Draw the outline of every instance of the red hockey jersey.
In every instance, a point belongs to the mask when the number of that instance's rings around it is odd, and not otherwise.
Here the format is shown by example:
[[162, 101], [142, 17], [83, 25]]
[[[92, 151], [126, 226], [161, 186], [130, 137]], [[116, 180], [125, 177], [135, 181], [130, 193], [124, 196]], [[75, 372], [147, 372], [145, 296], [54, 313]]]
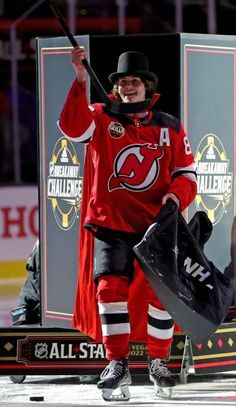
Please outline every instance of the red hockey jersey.
[[[96, 287], [93, 281], [92, 265], [93, 261], [93, 236], [83, 228], [83, 224], [91, 224], [128, 232], [144, 232], [153, 221], [160, 210], [162, 197], [169, 192], [176, 194], [180, 201], [180, 210], [184, 210], [195, 197], [197, 187], [194, 166], [194, 158], [186, 135], [180, 123], [175, 117], [151, 108], [143, 119], [133, 118], [123, 115], [116, 115], [109, 112], [99, 104], [89, 106], [87, 101], [85, 83], [81, 85], [75, 80], [70, 90], [60, 116], [59, 127], [64, 135], [74, 141], [88, 143], [85, 162], [83, 194], [81, 214], [81, 223], [79, 257], [79, 275], [73, 324], [81, 331], [96, 340], [101, 340], [101, 331], [95, 296]], [[146, 315], [142, 305], [131, 300], [141, 293], [143, 299], [142, 285], [143, 277], [142, 272], [137, 270], [139, 278], [134, 279], [131, 288], [130, 312], [132, 331], [131, 340], [144, 340], [146, 321], [142, 319], [140, 324], [140, 313]], [[138, 315], [139, 324], [135, 324]]]

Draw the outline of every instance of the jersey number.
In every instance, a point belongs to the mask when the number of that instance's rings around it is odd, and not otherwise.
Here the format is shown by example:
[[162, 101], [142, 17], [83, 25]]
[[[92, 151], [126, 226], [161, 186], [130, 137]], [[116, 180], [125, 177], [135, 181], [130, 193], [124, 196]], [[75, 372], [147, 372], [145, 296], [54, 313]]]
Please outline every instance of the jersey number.
[[187, 137], [186, 135], [183, 139], [184, 144], [185, 148], [185, 154], [188, 155], [192, 153], [188, 138]]

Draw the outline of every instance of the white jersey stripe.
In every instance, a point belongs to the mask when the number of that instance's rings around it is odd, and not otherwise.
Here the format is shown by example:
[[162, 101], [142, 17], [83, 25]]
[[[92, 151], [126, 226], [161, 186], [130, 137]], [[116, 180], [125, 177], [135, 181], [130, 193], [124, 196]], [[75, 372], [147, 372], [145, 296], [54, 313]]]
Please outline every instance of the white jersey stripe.
[[71, 137], [64, 133], [60, 126], [59, 121], [58, 119], [57, 123], [58, 127], [63, 135], [70, 140], [74, 142], [87, 142], [91, 140], [96, 126], [94, 121], [92, 121], [89, 127], [81, 136], [77, 137]]
[[171, 175], [173, 176], [173, 174], [177, 173], [175, 172], [184, 171], [196, 171], [196, 164], [195, 162], [189, 165], [190, 166], [180, 167], [175, 167]]
[[128, 309], [127, 302], [119, 302], [101, 303], [99, 301], [98, 305], [99, 309], [99, 314], [113, 314], [128, 313]]
[[118, 324], [102, 324], [102, 332], [103, 336], [117, 335], [120, 334], [130, 334], [130, 324], [128, 323], [120, 323]]
[[149, 304], [148, 309], [148, 314], [152, 317], [158, 320], [167, 320], [172, 319], [172, 318], [169, 313], [165, 310], [161, 310], [157, 308], [156, 308]]
[[149, 335], [155, 338], [162, 339], [168, 339], [172, 338], [174, 329], [174, 327], [173, 327], [169, 329], [159, 329], [152, 326], [148, 324], [147, 329], [148, 335]]

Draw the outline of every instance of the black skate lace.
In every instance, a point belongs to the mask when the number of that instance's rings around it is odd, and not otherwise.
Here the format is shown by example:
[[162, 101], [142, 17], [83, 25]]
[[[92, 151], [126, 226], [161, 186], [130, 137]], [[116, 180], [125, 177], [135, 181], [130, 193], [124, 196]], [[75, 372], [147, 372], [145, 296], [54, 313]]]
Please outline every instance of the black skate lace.
[[151, 362], [150, 372], [157, 375], [158, 376], [164, 375], [165, 376], [171, 376], [171, 374], [166, 365], [164, 361], [160, 361], [157, 359]]
[[115, 379], [119, 377], [122, 373], [123, 372], [123, 368], [120, 362], [114, 360], [109, 363], [109, 364], [104, 370], [101, 374], [101, 379], [106, 377], [110, 377]]

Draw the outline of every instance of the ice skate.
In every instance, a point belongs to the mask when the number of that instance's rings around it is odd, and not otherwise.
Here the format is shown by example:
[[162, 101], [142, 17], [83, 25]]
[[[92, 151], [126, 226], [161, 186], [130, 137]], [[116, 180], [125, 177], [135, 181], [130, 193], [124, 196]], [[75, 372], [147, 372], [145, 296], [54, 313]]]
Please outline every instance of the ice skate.
[[98, 389], [102, 389], [102, 396], [105, 401], [127, 401], [130, 399], [129, 386], [132, 382], [132, 381], [128, 367], [128, 361], [125, 357], [120, 360], [115, 360], [111, 361], [107, 367], [103, 371], [100, 376], [100, 379], [97, 384]]
[[154, 384], [155, 392], [156, 390], [156, 395], [165, 398], [169, 398], [170, 400], [172, 393], [172, 389], [176, 384], [176, 380], [175, 378], [168, 369], [165, 360], [159, 359], [154, 359], [148, 358], [149, 380]]

